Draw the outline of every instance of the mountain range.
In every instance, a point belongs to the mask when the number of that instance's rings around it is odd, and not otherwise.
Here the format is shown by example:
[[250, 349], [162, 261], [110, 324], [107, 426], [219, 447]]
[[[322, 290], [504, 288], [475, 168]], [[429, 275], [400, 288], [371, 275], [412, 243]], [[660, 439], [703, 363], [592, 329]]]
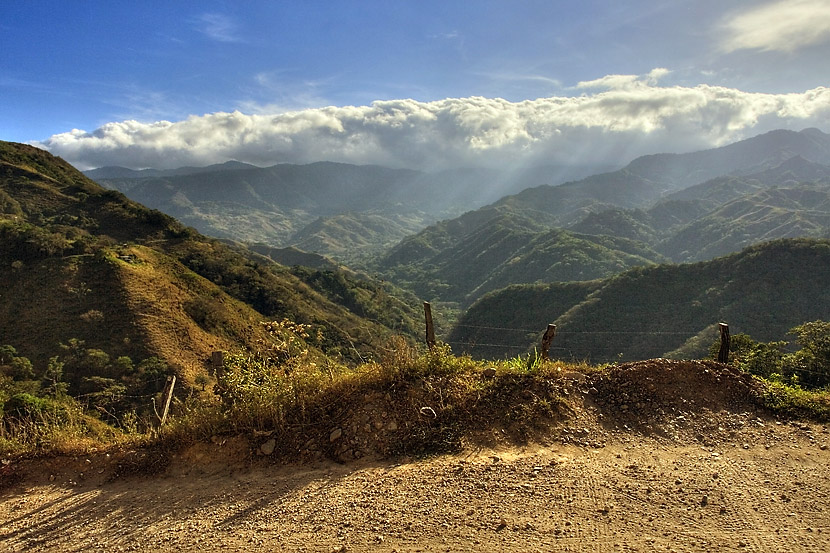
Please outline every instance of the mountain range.
[[[769, 339], [810, 317], [826, 317], [826, 298], [815, 287], [825, 273], [829, 267], [821, 239], [830, 237], [830, 137], [815, 128], [798, 132], [779, 130], [716, 149], [686, 154], [659, 154], [636, 159], [623, 168], [556, 185], [536, 185], [486, 203], [486, 199], [561, 171], [554, 167], [530, 169], [508, 178], [506, 173], [471, 169], [432, 174], [380, 167], [325, 163], [258, 168], [235, 162], [215, 166], [164, 171], [105, 168], [87, 173], [111, 188], [107, 191], [48, 154], [18, 145], [3, 144], [5, 183], [0, 191], [7, 276], [12, 283], [3, 330], [20, 343], [30, 334], [44, 341], [31, 324], [17, 327], [7, 321], [31, 316], [17, 298], [34, 294], [33, 282], [49, 282], [48, 288], [84, 296], [82, 283], [130, 280], [92, 268], [97, 259], [125, 271], [136, 258], [141, 266], [166, 267], [158, 282], [175, 281], [190, 272], [205, 280], [203, 294], [215, 299], [181, 299], [175, 326], [195, 325], [212, 336], [189, 360], [176, 360], [160, 346], [146, 346], [143, 353], [164, 355], [183, 366], [197, 366], [207, 350], [257, 339], [223, 312], [229, 304], [252, 321], [283, 316], [330, 329], [321, 350], [351, 358], [365, 358], [391, 333], [419, 335], [418, 299], [443, 302], [462, 316], [446, 339], [481, 356], [527, 350], [537, 327], [555, 321], [604, 333], [603, 319], [625, 326], [626, 313], [651, 314], [687, 319], [686, 301], [701, 318], [672, 331], [676, 339], [643, 346], [654, 329], [644, 324], [636, 347], [605, 339], [602, 347], [562, 337], [558, 345], [569, 355], [604, 359], [699, 352], [704, 335], [719, 318], [751, 317], [760, 323], [740, 325]], [[199, 222], [223, 240], [212, 240], [158, 212], [141, 206], [138, 199]], [[794, 284], [778, 295], [751, 280], [761, 274], [787, 275], [791, 269]], [[479, 327], [514, 329], [519, 337], [506, 340], [464, 329]], [[99, 307], [84, 307], [61, 325], [80, 333], [76, 318]], [[132, 326], [149, 328], [148, 318], [133, 314]], [[73, 266], [42, 277], [47, 268], [69, 263]], [[424, 225], [442, 214], [464, 211], [461, 215]], [[20, 268], [32, 266], [34, 278], [24, 282]], [[96, 332], [86, 332], [82, 338], [96, 344]], [[789, 313], [779, 321], [766, 312]], [[65, 303], [67, 298], [50, 298], [51, 305]], [[793, 300], [801, 288], [807, 302]], [[712, 296], [726, 302], [726, 308], [711, 302]], [[744, 260], [762, 259], [758, 267]], [[146, 282], [134, 289], [152, 290]]]
[[830, 319], [830, 240], [806, 239], [785, 239], [752, 246], [738, 253], [699, 263], [634, 268], [603, 280], [583, 282], [514, 285], [486, 295], [465, 312], [447, 339], [457, 353], [463, 351], [482, 358], [513, 356], [539, 347], [541, 336], [549, 323], [558, 326], [550, 357], [603, 363], [659, 357], [698, 358], [706, 356], [710, 345], [719, 340], [718, 322], [728, 322], [732, 334], [745, 333], [760, 341], [781, 340], [792, 327], [807, 321]]
[[[721, 148], [688, 154], [661, 154], [636, 159], [625, 168], [557, 186], [544, 185], [525, 190], [457, 218], [436, 223], [407, 238], [376, 261], [375, 268], [388, 279], [406, 285], [425, 297], [470, 304], [484, 293], [506, 283], [500, 275], [509, 274], [511, 283], [551, 282], [565, 280], [588, 280], [612, 275], [629, 266], [660, 263], [700, 261], [735, 252], [750, 245], [783, 237], [830, 237], [830, 136], [812, 128], [800, 132], [776, 131]], [[461, 267], [477, 266], [475, 270], [464, 271]], [[596, 251], [601, 236], [603, 251]]]
[[104, 187], [120, 190], [136, 201], [164, 212], [209, 235], [247, 242], [258, 242], [275, 247], [293, 247], [335, 257], [349, 263], [362, 262], [442, 217], [453, 216], [497, 200], [503, 196], [543, 182], [557, 183], [596, 172], [600, 167], [578, 167], [542, 166], [514, 171], [469, 168], [430, 173], [408, 170], [325, 162], [302, 165], [284, 164], [261, 168], [235, 162], [204, 167], [162, 171], [149, 169], [137, 171], [119, 167], [106, 167], [85, 172]]
[[65, 162], [29, 145], [0, 142], [0, 327], [1, 345], [10, 345], [42, 371], [52, 359], [79, 345], [107, 353], [111, 358], [160, 359], [189, 386], [206, 373], [208, 357], [216, 350], [238, 351], [255, 345], [266, 338], [261, 322], [288, 319], [322, 331], [309, 337], [308, 348], [345, 361], [370, 358], [391, 335], [414, 336], [419, 304], [387, 284], [333, 268], [286, 267], [239, 244], [228, 244], [202, 235], [162, 213], [132, 201], [119, 192], [104, 189]]

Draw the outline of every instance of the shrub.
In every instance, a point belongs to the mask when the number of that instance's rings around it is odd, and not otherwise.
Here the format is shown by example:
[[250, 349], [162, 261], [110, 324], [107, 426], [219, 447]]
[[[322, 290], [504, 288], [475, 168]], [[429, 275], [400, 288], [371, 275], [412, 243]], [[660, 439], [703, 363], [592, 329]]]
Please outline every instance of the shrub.
[[65, 411], [63, 407], [48, 399], [35, 396], [28, 393], [17, 393], [8, 399], [4, 405], [5, 417], [17, 420], [28, 419], [33, 420], [37, 420], [50, 413], [60, 418], [59, 415]]
[[[232, 424], [238, 427], [280, 427], [284, 424], [287, 411], [296, 408], [302, 413], [315, 395], [331, 381], [333, 375], [330, 365], [310, 351], [305, 342], [310, 326], [284, 321], [263, 323], [269, 338], [261, 341], [257, 351], [231, 353], [226, 356], [223, 370], [217, 377], [216, 391], [226, 409], [232, 411]], [[324, 366], [330, 371], [324, 372]]]
[[830, 323], [819, 320], [802, 324], [791, 329], [789, 333], [797, 335], [797, 343], [803, 348], [796, 352], [783, 357], [782, 362], [784, 372], [794, 374], [806, 387], [817, 388], [830, 385]]

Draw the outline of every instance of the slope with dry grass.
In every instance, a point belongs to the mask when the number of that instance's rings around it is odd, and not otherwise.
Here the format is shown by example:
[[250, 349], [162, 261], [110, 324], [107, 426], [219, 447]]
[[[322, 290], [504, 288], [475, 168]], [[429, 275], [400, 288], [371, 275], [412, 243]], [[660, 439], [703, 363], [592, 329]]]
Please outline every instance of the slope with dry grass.
[[[104, 190], [63, 161], [30, 146], [2, 142], [0, 146], [0, 276], [6, 285], [0, 292], [0, 335], [40, 369], [73, 337], [114, 357], [128, 356], [136, 360], [158, 355], [191, 383], [197, 373], [202, 372], [210, 350], [250, 347], [259, 337], [259, 321], [286, 318], [326, 328], [325, 341], [311, 345], [348, 359], [361, 360], [393, 332], [382, 323], [366, 319], [325, 289], [315, 290], [289, 271], [260, 257], [256, 259], [202, 236], [164, 215], [128, 200], [120, 193]], [[361, 290], [363, 310], [375, 299]], [[405, 319], [410, 316], [411, 307], [405, 306], [399, 313]]]

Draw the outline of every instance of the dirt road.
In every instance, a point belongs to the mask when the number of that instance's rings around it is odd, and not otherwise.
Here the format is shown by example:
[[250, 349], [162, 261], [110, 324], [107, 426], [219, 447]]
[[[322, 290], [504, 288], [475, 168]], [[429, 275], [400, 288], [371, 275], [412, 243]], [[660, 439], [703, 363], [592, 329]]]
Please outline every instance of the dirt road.
[[0, 494], [0, 548], [4, 551], [355, 551], [733, 551], [822, 552], [830, 550], [830, 454], [826, 427], [748, 418], [742, 430], [731, 433], [731, 440], [712, 445], [674, 443], [623, 432], [612, 434], [604, 447], [584, 448], [559, 443], [499, 451], [479, 451], [428, 459], [278, 467], [258, 459], [240, 463], [246, 448], [234, 442], [197, 446], [177, 457], [162, 476], [113, 476], [116, 467], [105, 455], [34, 462], [26, 467], [24, 478]]
[[[256, 453], [260, 441], [237, 437], [196, 445], [157, 464], [151, 451], [5, 462], [0, 468], [0, 550], [7, 552], [154, 551], [307, 551], [311, 552], [528, 551], [713, 551], [830, 552], [830, 433], [821, 424], [779, 420], [757, 406], [758, 383], [728, 366], [711, 363], [652, 360], [619, 366], [596, 375], [564, 374], [554, 384], [568, 399], [568, 416], [546, 426], [537, 424], [531, 445], [517, 446], [498, 422], [510, 418], [496, 412], [471, 434], [470, 444], [490, 444], [490, 448], [471, 446], [461, 454], [419, 459], [364, 458], [337, 464], [321, 455], [294, 466]], [[369, 434], [330, 437], [354, 445], [402, 439], [404, 428], [369, 424]], [[340, 422], [349, 433], [360, 432], [360, 420]], [[365, 416], [366, 404], [349, 417]], [[381, 410], [396, 413], [391, 404]]]

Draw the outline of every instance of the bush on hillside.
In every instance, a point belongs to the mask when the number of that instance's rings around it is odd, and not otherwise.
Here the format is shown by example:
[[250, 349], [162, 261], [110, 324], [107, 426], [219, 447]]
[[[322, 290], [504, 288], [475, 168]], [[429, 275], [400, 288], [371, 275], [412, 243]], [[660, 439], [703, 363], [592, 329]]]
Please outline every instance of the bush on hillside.
[[[737, 334], [730, 339], [730, 362], [745, 371], [769, 380], [814, 389], [830, 386], [830, 323], [818, 320], [793, 327], [787, 334], [797, 335], [796, 342], [802, 348], [787, 354], [788, 341], [757, 342], [745, 334]], [[716, 358], [720, 342], [711, 345], [710, 352], [712, 358]]]

